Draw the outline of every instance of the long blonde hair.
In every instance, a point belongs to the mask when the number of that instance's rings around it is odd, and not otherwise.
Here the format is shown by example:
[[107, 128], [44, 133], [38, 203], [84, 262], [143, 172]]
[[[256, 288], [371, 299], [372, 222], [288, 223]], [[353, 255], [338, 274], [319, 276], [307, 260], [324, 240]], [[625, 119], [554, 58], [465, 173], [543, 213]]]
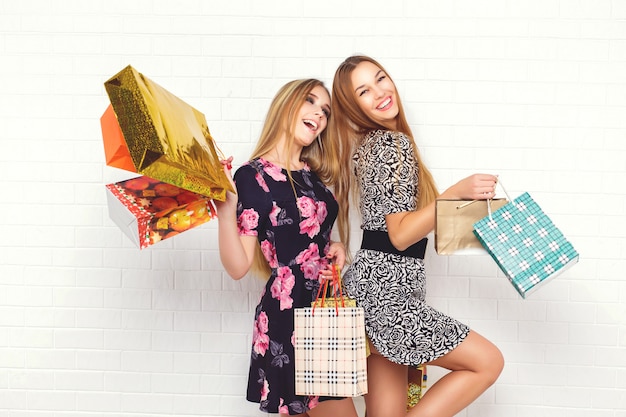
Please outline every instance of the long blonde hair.
[[[315, 79], [297, 79], [289, 82], [280, 88], [270, 104], [259, 139], [250, 159], [258, 158], [272, 151], [277, 145], [282, 137], [294, 139], [296, 126], [299, 122], [297, 117], [310, 92], [317, 86], [323, 87], [330, 97], [330, 93], [322, 81]], [[328, 131], [326, 128], [312, 144], [302, 149], [300, 159], [306, 162], [312, 171], [316, 173], [326, 185], [333, 178], [337, 177], [339, 173], [339, 158], [336, 144], [327, 140]], [[269, 277], [271, 270], [261, 250], [258, 244], [251, 270], [254, 274], [264, 278]], [[284, 155], [290, 155], [294, 140], [287, 140]], [[294, 185], [291, 170], [287, 169], [290, 182]], [[288, 167], [287, 160], [284, 165]]]
[[[342, 241], [349, 247], [350, 235], [349, 209], [350, 203], [356, 201], [355, 178], [353, 174], [352, 155], [359, 142], [368, 132], [379, 129], [390, 130], [390, 126], [385, 126], [375, 121], [362, 111], [358, 104], [352, 86], [351, 75], [356, 66], [362, 62], [370, 62], [385, 72], [389, 78], [393, 82], [391, 77], [384, 67], [371, 57], [359, 55], [349, 57], [340, 64], [335, 73], [332, 88], [331, 110], [334, 116], [329, 125], [330, 142], [338, 143], [340, 165], [344, 167], [344, 171], [333, 177], [331, 181], [339, 204], [338, 229]], [[416, 198], [417, 209], [422, 208], [434, 200], [439, 194], [431, 173], [423, 163], [405, 114], [398, 91], [396, 99], [399, 109], [394, 130], [404, 133], [410, 138], [418, 168], [418, 190]]]

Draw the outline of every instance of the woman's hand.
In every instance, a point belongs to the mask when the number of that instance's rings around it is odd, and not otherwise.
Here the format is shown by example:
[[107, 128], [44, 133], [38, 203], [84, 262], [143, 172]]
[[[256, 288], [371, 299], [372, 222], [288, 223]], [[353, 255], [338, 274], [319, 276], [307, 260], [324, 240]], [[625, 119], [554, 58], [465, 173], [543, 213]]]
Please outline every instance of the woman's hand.
[[461, 180], [443, 192], [439, 198], [456, 199], [482, 200], [494, 198], [496, 193], [497, 177], [496, 175], [486, 174], [475, 174]]
[[331, 262], [337, 265], [338, 269], [342, 270], [345, 265], [346, 257], [346, 249], [344, 245], [340, 242], [331, 242], [328, 253], [327, 252], [326, 258], [331, 260]]
[[[226, 201], [213, 200], [215, 206], [218, 213], [218, 217], [227, 213], [235, 213], [238, 199], [237, 194], [229, 191], [226, 192]], [[236, 188], [232, 176], [232, 165], [233, 157], [231, 156], [228, 158], [220, 161], [222, 168], [228, 179], [233, 189], [236, 190]]]
[[336, 267], [340, 272], [345, 265], [346, 257], [346, 250], [344, 245], [340, 242], [331, 242], [326, 258], [330, 260], [329, 264], [325, 268], [320, 271], [319, 277], [324, 280], [331, 280], [333, 276], [333, 267]]

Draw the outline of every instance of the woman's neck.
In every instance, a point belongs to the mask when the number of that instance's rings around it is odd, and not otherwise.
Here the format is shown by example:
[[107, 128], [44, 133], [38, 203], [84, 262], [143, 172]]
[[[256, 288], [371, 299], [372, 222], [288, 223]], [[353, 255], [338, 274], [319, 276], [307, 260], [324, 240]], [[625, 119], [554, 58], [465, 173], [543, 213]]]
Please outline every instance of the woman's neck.
[[287, 148], [278, 146], [261, 156], [262, 158], [286, 170], [300, 170], [304, 168], [304, 162], [300, 158], [302, 149], [292, 145], [292, 148], [287, 155]]

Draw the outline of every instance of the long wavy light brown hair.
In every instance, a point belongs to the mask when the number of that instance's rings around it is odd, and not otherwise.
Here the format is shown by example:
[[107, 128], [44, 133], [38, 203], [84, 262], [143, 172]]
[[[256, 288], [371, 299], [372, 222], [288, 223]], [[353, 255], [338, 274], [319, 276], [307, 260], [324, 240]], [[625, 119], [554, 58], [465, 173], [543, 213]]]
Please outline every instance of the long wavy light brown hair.
[[[287, 138], [286, 147], [283, 151], [282, 155], [290, 155], [295, 137], [296, 125], [302, 121], [297, 118], [302, 106], [313, 89], [318, 86], [323, 87], [330, 97], [330, 93], [322, 81], [315, 79], [299, 79], [289, 82], [281, 87], [271, 102], [259, 139], [250, 159], [254, 159], [270, 153], [278, 144], [283, 137]], [[331, 178], [337, 178], [339, 171], [339, 162], [337, 144], [327, 140], [328, 129], [325, 129], [312, 144], [302, 149], [300, 159], [308, 164], [312, 171], [316, 173], [324, 183], [328, 184]], [[270, 268], [258, 244], [251, 270], [254, 274], [263, 278], [268, 278], [271, 272]], [[287, 172], [295, 194], [294, 180], [291, 176], [291, 170], [287, 169]], [[288, 168], [289, 160], [280, 161], [283, 165]]]
[[351, 74], [358, 64], [366, 61], [372, 63], [385, 72], [392, 82], [394, 81], [384, 67], [371, 57], [359, 55], [349, 57], [341, 63], [335, 73], [332, 88], [331, 110], [334, 116], [329, 125], [330, 142], [338, 144], [340, 165], [344, 170], [332, 178], [331, 182], [339, 204], [338, 229], [342, 241], [349, 247], [350, 237], [349, 206], [356, 201], [356, 180], [353, 169], [352, 156], [359, 143], [367, 133], [376, 130], [395, 130], [403, 133], [410, 137], [418, 168], [418, 192], [416, 197], [417, 209], [422, 208], [434, 200], [439, 194], [431, 173], [423, 163], [405, 114], [398, 92], [396, 90], [396, 100], [399, 108], [395, 128], [383, 125], [371, 119], [358, 105], [357, 98], [352, 85]]

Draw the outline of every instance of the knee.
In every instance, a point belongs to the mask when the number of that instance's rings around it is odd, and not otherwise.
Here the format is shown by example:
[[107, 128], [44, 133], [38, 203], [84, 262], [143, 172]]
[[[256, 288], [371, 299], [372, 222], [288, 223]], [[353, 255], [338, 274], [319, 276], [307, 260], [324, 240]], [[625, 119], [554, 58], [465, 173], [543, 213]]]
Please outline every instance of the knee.
[[482, 375], [482, 378], [486, 384], [491, 385], [495, 382], [501, 373], [504, 367], [504, 358], [502, 353], [498, 347], [485, 339], [477, 353], [481, 352], [474, 357], [474, 361], [472, 365], [474, 371]]
[[489, 385], [493, 384], [497, 380], [501, 373], [504, 367], [504, 359], [503, 355], [499, 349], [494, 345], [490, 351], [486, 361], [485, 360], [484, 367], [485, 365], [484, 371], [488, 380]]

